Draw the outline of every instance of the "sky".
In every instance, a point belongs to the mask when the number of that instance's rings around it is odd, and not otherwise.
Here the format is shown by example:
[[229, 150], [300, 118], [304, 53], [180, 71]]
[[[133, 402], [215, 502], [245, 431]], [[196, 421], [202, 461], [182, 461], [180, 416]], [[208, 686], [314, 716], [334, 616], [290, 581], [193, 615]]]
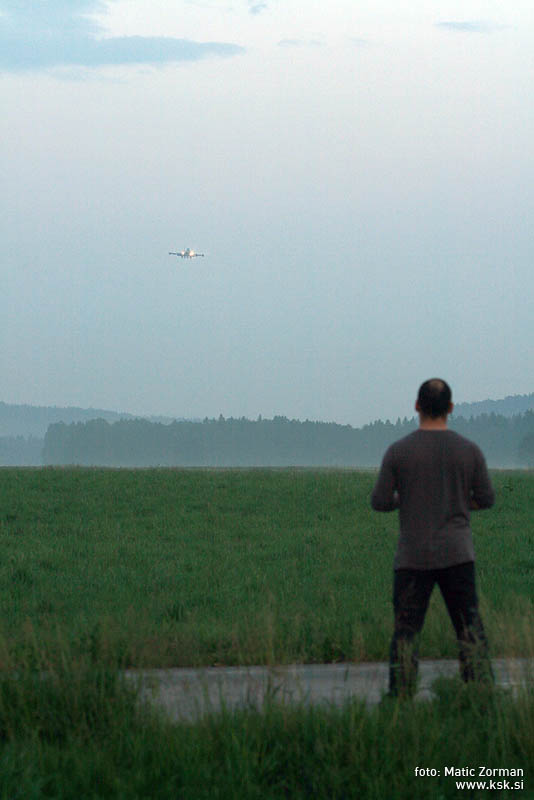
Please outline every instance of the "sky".
[[[533, 322], [534, 255], [534, 17], [530, 0], [441, 0], [329, 0], [0, 0], [0, 98], [2, 289], [0, 296], [0, 400], [9, 403], [91, 407], [178, 417], [286, 417], [361, 425], [375, 419], [411, 416], [418, 385], [431, 376], [446, 378], [458, 403], [534, 392]], [[186, 261], [168, 254], [190, 246], [206, 256]]]

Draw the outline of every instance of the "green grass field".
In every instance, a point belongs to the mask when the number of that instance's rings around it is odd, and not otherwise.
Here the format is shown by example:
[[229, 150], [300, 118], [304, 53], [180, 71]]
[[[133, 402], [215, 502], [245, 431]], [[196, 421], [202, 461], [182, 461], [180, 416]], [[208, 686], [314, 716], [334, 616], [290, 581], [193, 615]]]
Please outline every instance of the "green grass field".
[[[371, 711], [354, 701], [340, 709], [268, 706], [260, 713], [252, 710], [216, 715], [198, 723], [173, 725], [137, 703], [135, 691], [121, 680], [118, 667], [386, 659], [391, 627], [391, 569], [396, 536], [397, 515], [378, 515], [368, 508], [373, 473], [327, 470], [159, 470], [1, 469], [0, 482], [0, 800], [115, 798], [122, 800], [225, 798], [288, 798], [396, 800], [484, 798], [488, 791], [459, 789], [454, 779], [443, 775], [445, 766], [524, 769], [521, 789], [489, 791], [494, 796], [534, 798], [534, 693], [526, 689], [517, 694], [442, 680], [432, 703], [387, 702]], [[534, 655], [532, 601], [534, 585], [533, 529], [534, 475], [496, 472], [497, 507], [473, 516], [482, 607], [493, 655]], [[454, 637], [439, 596], [434, 596], [421, 645], [421, 657], [456, 656]], [[416, 766], [441, 769], [440, 778], [414, 776]]]
[[[374, 513], [368, 505], [374, 473], [343, 470], [173, 470], [5, 469], [0, 471], [0, 633], [5, 656], [27, 649], [28, 639], [36, 639], [51, 652], [56, 644], [80, 655], [87, 652], [125, 666], [171, 666], [213, 664], [249, 664], [386, 659], [391, 627], [391, 584], [398, 515]], [[481, 604], [494, 655], [523, 655], [533, 640], [525, 626], [531, 625], [534, 593], [534, 528], [530, 519], [534, 505], [534, 476], [529, 473], [494, 473], [497, 498], [495, 509], [473, 515]], [[455, 656], [457, 646], [440, 597], [436, 591], [423, 633], [421, 657]]]

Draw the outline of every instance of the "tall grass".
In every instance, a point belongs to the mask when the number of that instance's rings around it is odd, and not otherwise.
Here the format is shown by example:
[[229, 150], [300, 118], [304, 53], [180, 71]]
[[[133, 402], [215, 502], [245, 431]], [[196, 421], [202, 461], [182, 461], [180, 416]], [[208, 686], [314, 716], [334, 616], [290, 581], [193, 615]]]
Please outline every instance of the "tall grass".
[[[518, 695], [488, 687], [466, 686], [455, 680], [442, 679], [435, 684], [436, 700], [424, 702], [386, 700], [372, 710], [355, 700], [338, 707], [280, 706], [272, 696], [262, 710], [223, 711], [193, 724], [172, 724], [139, 701], [131, 685], [122, 681], [118, 672], [88, 660], [78, 661], [64, 652], [62, 662], [45, 672], [35, 670], [35, 665], [44, 666], [48, 658], [34, 650], [27, 668], [19, 663], [19, 672], [0, 676], [0, 798], [55, 798], [59, 799], [100, 798], [142, 799], [267, 798], [406, 800], [487, 796], [486, 792], [459, 791], [454, 778], [445, 776], [445, 767], [488, 767], [524, 770], [524, 791], [489, 793], [501, 797], [533, 797], [534, 753], [534, 692], [523, 689]], [[439, 777], [415, 777], [416, 766], [439, 770]]]

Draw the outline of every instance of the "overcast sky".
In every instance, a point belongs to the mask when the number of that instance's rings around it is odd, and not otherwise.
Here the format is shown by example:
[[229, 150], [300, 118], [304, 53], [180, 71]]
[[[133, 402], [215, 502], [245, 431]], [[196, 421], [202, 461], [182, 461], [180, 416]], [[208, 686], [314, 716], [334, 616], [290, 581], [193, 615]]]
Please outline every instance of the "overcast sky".
[[[410, 416], [419, 382], [435, 375], [448, 379], [458, 402], [534, 392], [533, 302], [534, 290], [534, 18], [531, 0], [441, 0], [328, 0], [0, 0], [0, 74], [2, 175], [0, 333], [1, 400], [10, 403], [92, 406], [143, 414], [310, 418], [360, 425], [377, 418]], [[188, 262], [167, 254], [190, 246], [206, 255]]]

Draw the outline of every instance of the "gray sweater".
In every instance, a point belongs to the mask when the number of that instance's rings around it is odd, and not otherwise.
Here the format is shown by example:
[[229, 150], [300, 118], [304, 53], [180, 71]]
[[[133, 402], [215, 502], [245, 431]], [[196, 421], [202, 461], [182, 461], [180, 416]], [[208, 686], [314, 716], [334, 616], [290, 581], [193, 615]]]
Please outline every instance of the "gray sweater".
[[473, 500], [479, 508], [490, 508], [494, 502], [494, 494], [483, 455], [478, 446], [451, 430], [429, 430], [419, 429], [389, 447], [384, 456], [378, 478], [372, 494], [371, 505], [377, 511], [392, 511], [399, 508], [400, 533], [394, 564], [394, 569], [439, 569], [474, 560], [474, 552], [470, 522], [470, 505]]

